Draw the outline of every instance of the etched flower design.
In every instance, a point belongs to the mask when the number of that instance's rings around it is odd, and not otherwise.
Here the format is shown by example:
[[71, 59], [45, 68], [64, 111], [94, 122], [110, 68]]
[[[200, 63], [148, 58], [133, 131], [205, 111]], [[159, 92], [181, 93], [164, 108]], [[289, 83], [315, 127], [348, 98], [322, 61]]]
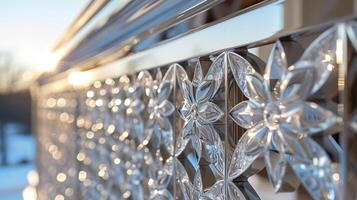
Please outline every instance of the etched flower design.
[[[123, 76], [119, 79], [119, 83], [123, 85], [119, 88], [124, 92], [119, 91], [117, 100], [115, 105], [124, 113], [119, 113], [116, 117], [118, 121], [116, 122], [120, 125], [124, 125], [124, 134], [128, 134], [132, 135], [136, 137], [139, 143], [143, 143], [143, 141], [148, 138], [144, 133], [144, 122], [141, 113], [144, 110], [145, 106], [141, 98], [143, 90], [143, 86], [141, 82], [137, 77], [133, 77], [131, 81], [128, 76]], [[125, 122], [122, 124], [120, 123]]]
[[[223, 115], [222, 110], [214, 103], [211, 100], [217, 92], [220, 86], [224, 76], [224, 68], [223, 64], [224, 58], [224, 54], [220, 54], [213, 62], [205, 77], [204, 78], [200, 62], [198, 60], [190, 61], [195, 63], [195, 70], [192, 83], [189, 79], [184, 69], [178, 65], [176, 69], [178, 82], [184, 98], [184, 102], [178, 109], [180, 116], [185, 122], [181, 132], [177, 145], [176, 155], [179, 155], [185, 148], [189, 141], [191, 141], [199, 160], [201, 155], [202, 147], [201, 139], [202, 140], [209, 138], [213, 138], [209, 135], [217, 134], [211, 124], [218, 121]], [[214, 141], [204, 141], [210, 143], [214, 143]]]
[[[197, 171], [194, 179], [194, 183], [191, 187], [193, 192], [192, 191], [193, 196], [197, 197], [198, 195], [202, 199], [232, 199], [232, 200], [236, 199], [243, 200], [252, 198], [253, 199], [259, 199], [258, 195], [255, 192], [253, 188], [249, 194], [251, 198], [247, 198], [235, 184], [234, 179], [238, 178], [241, 174], [239, 169], [236, 164], [236, 160], [234, 158], [230, 161], [227, 160], [228, 168], [227, 173], [225, 173], [224, 161], [218, 161], [223, 160], [224, 156], [224, 152], [222, 152], [223, 146], [222, 142], [217, 138], [210, 138], [213, 140], [218, 141], [214, 144], [209, 146], [217, 150], [212, 151], [212, 155], [217, 158], [215, 165], [216, 171], [219, 177], [217, 182], [212, 186], [210, 187], [208, 191], [204, 192], [203, 193], [201, 175], [199, 170]], [[198, 197], [193, 199], [199, 199]]]
[[279, 190], [282, 185], [287, 163], [289, 163], [305, 187], [315, 199], [337, 199], [336, 189], [333, 183], [332, 176], [331, 162], [325, 151], [317, 143], [308, 137], [323, 131], [333, 126], [336, 121], [336, 116], [330, 111], [308, 100], [310, 96], [318, 91], [328, 79], [336, 65], [336, 42], [338, 37], [336, 28], [332, 28], [321, 35], [311, 44], [296, 64], [288, 67], [283, 47], [279, 40], [274, 46], [270, 56], [263, 76], [256, 72], [249, 62], [241, 56], [232, 52], [228, 53], [228, 61], [235, 79], [242, 92], [248, 99], [233, 107], [230, 113], [231, 118], [239, 125], [248, 130], [239, 141], [232, 158], [233, 167], [237, 169], [234, 174], [239, 175], [244, 172], [259, 155], [264, 154], [267, 172], [275, 191]]
[[174, 111], [175, 109], [174, 105], [168, 100], [169, 96], [170, 96], [173, 85], [174, 72], [174, 68], [170, 67], [162, 79], [162, 74], [160, 69], [157, 70], [156, 76], [155, 80], [149, 82], [149, 86], [147, 92], [150, 99], [147, 106], [147, 110], [149, 114], [149, 118], [147, 124], [147, 128], [151, 135], [150, 141], [154, 148], [159, 149], [162, 140], [167, 151], [171, 154], [173, 154], [173, 133], [172, 126], [168, 118]]
[[131, 199], [139, 199], [137, 200], [143, 199], [144, 194], [143, 181], [144, 177], [143, 172], [141, 167], [142, 157], [143, 153], [139, 151], [135, 151], [134, 155], [131, 156], [136, 157], [140, 160], [137, 163], [136, 158], [131, 159], [128, 163], [131, 163], [125, 165], [126, 173], [127, 174], [126, 179], [126, 186], [128, 190], [129, 190], [131, 195]]
[[[149, 180], [148, 185], [151, 192], [150, 197], [149, 199], [154, 200], [159, 200], [163, 199], [168, 200], [172, 200], [174, 199], [168, 188], [170, 182], [173, 174], [173, 158], [171, 157], [167, 159], [165, 163], [161, 162], [162, 158], [159, 151], [157, 151], [156, 155], [151, 159], [149, 171]], [[151, 157], [151, 154], [150, 156], [147, 157]]]
[[[202, 179], [200, 171], [197, 172], [194, 178], [194, 183], [192, 186], [192, 193], [193, 199], [215, 200], [217, 199], [222, 200], [226, 199], [239, 200], [245, 200], [246, 198], [245, 196], [240, 190], [233, 182], [234, 179], [238, 177], [234, 170], [235, 170], [234, 165], [230, 165], [230, 167], [228, 170], [228, 174], [226, 178], [226, 180], [224, 180], [222, 175], [222, 179], [218, 181], [205, 192], [203, 190], [202, 185]], [[253, 199], [259, 199], [259, 198], [254, 191], [250, 194], [252, 198]], [[218, 173], [223, 174], [223, 170]]]
[[135, 143], [123, 142], [119, 141], [117, 144], [119, 149], [114, 152], [116, 153], [111, 155], [116, 158], [110, 168], [109, 174], [116, 178], [111, 181], [116, 184], [119, 188], [120, 192], [125, 198], [136, 199], [143, 199], [144, 193], [143, 183], [144, 177], [144, 173], [142, 169], [145, 157], [144, 155], [145, 151], [137, 149]]
[[173, 161], [175, 168], [175, 172], [174, 170], [175, 176], [176, 194], [177, 197], [175, 198], [182, 199], [190, 199], [190, 192], [192, 187], [187, 173], [185, 169], [178, 159], [175, 157], [173, 157]]
[[194, 177], [193, 183], [191, 183], [188, 177], [187, 173], [185, 169], [180, 162], [175, 157], [174, 159], [175, 166], [176, 172], [176, 179], [178, 195], [179, 196], [183, 199], [192, 200], [222, 200], [226, 199], [225, 194], [224, 181], [220, 180], [215, 183], [209, 188], [206, 190], [203, 189], [202, 177], [201, 174], [200, 169], [197, 169], [197, 170]]
[[224, 181], [222, 180], [218, 181], [205, 192], [203, 189], [202, 177], [201, 174], [200, 170], [198, 170], [195, 175], [193, 184], [190, 184], [190, 199], [195, 200], [217, 200], [215, 199], [223, 200], [225, 195], [224, 186]]
[[112, 88], [111, 92], [112, 96], [112, 99], [108, 105], [111, 110], [112, 114], [113, 113], [112, 117], [114, 122], [113, 124], [117, 124], [116, 129], [119, 132], [124, 132], [126, 128], [124, 125], [125, 124], [126, 116], [126, 107], [124, 103], [127, 97], [127, 92], [130, 82], [129, 78], [126, 76], [121, 76], [118, 81], [118, 85]]
[[[199, 168], [197, 169], [192, 184], [189, 180], [186, 170], [178, 160], [175, 160], [176, 172], [176, 177], [178, 186], [182, 194], [180, 194], [186, 197], [182, 199], [199, 200], [215, 200], [234, 199], [245, 200], [246, 198], [237, 186], [233, 183], [233, 179], [239, 177], [231, 172], [229, 176], [225, 181], [223, 176], [224, 172], [223, 171], [219, 171], [221, 178], [211, 186], [204, 190], [203, 185], [201, 172]], [[253, 199], [259, 198], [258, 196], [254, 196], [255, 191], [250, 194]], [[235, 170], [233, 167], [230, 171]], [[230, 176], [233, 175], [234, 177]]]

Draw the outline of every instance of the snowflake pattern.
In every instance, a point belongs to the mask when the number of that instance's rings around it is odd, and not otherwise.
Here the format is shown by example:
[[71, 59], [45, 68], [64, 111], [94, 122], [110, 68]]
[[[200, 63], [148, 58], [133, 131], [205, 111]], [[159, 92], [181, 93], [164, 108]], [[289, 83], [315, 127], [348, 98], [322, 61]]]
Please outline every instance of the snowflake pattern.
[[172, 156], [173, 152], [173, 132], [171, 123], [168, 118], [174, 111], [175, 109], [174, 105], [168, 100], [172, 90], [174, 77], [174, 67], [170, 67], [162, 79], [162, 74], [160, 69], [157, 70], [156, 77], [153, 81], [150, 80], [148, 84], [148, 88], [147, 92], [150, 99], [147, 106], [147, 111], [149, 114], [149, 118], [147, 122], [147, 128], [149, 132], [150, 137], [150, 141], [157, 150], [160, 146], [162, 140], [163, 141], [165, 148]]
[[[39, 191], [51, 193], [48, 198], [61, 194], [69, 194], [67, 188], [69, 184], [78, 186], [78, 191], [73, 191], [74, 196], [86, 199], [148, 199], [152, 200], [165, 199], [211, 200], [218, 199], [261, 199], [250, 184], [249, 177], [265, 167], [268, 177], [275, 192], [285, 191], [296, 188], [301, 183], [314, 200], [334, 200], [340, 198], [339, 186], [341, 177], [337, 172], [339, 166], [335, 163], [339, 148], [332, 134], [341, 130], [341, 125], [346, 126], [353, 131], [357, 130], [357, 115], [355, 110], [344, 122], [337, 114], [336, 94], [329, 94], [331, 86], [337, 86], [331, 93], [339, 92], [336, 75], [340, 75], [341, 49], [341, 29], [332, 27], [316, 38], [297, 61], [290, 66], [290, 48], [284, 49], [286, 41], [275, 43], [263, 72], [244, 50], [224, 52], [217, 56], [211, 56], [210, 66], [206, 66], [204, 58], [189, 60], [189, 67], [183, 67], [176, 63], [165, 69], [165, 74], [158, 68], [147, 70], [113, 79], [95, 81], [92, 86], [83, 91], [74, 91], [70, 93], [47, 94], [39, 99], [41, 108], [38, 113], [40, 117], [39, 148], [41, 152], [40, 164], [45, 171], [41, 176], [42, 184], [49, 184], [53, 190], [49, 192], [40, 187]], [[228, 111], [231, 85], [236, 83], [246, 99], [240, 102]], [[352, 22], [355, 27], [349, 27], [347, 35], [356, 49], [357, 38], [353, 32], [357, 28]], [[51, 181], [60, 171], [67, 175], [67, 180], [62, 183]], [[229, 133], [237, 130], [236, 124], [246, 130], [236, 143], [240, 131]], [[286, 178], [292, 178], [294, 182], [287, 182]], [[188, 72], [194, 69], [193, 78]]]
[[336, 117], [332, 112], [313, 102], [307, 98], [317, 92], [327, 80], [331, 72], [335, 68], [337, 31], [334, 27], [316, 39], [305, 52], [297, 63], [288, 67], [284, 49], [280, 41], [275, 44], [270, 56], [263, 76], [256, 72], [249, 62], [241, 56], [231, 52], [228, 59], [232, 63], [231, 69], [235, 79], [241, 91], [249, 99], [233, 107], [230, 113], [231, 118], [240, 126], [248, 130], [239, 141], [234, 153], [232, 161], [237, 168], [236, 173], [238, 175], [244, 172], [259, 155], [264, 154], [267, 172], [275, 191], [280, 191], [288, 162], [302, 183], [315, 199], [337, 199], [337, 191], [332, 178], [331, 160], [321, 146], [309, 137], [332, 127], [336, 122]]
[[[180, 116], [185, 122], [176, 146], [176, 150], [175, 154], [178, 155], [184, 150], [188, 142], [191, 141], [192, 145], [195, 149], [197, 157], [197, 160], [200, 160], [202, 149], [202, 141], [209, 145], [215, 144], [217, 141], [212, 140], [212, 138], [220, 138], [211, 124], [217, 122], [224, 114], [222, 110], [215, 104], [211, 100], [217, 92], [224, 78], [224, 68], [222, 65], [224, 58], [224, 54], [222, 54], [214, 60], [212, 65], [204, 78], [200, 62], [197, 60], [190, 62], [195, 62], [195, 70], [192, 83], [189, 79], [184, 69], [178, 64], [176, 69], [178, 82], [183, 95], [184, 101], [178, 109]], [[210, 158], [212, 162], [216, 161], [214, 154], [210, 154]], [[214, 147], [207, 150], [216, 150]], [[218, 150], [223, 152], [223, 149]]]

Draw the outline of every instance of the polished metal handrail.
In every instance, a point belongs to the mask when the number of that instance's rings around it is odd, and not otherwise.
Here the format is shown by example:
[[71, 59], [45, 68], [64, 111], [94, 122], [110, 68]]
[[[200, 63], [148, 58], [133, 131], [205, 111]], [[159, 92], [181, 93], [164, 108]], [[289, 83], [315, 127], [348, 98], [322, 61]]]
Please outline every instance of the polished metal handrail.
[[72, 38], [85, 26], [92, 20], [92, 18], [96, 16], [109, 2], [108, 0], [105, 0], [101, 1], [91, 1], [86, 7], [77, 17], [73, 22], [68, 28], [64, 35], [63, 35], [57, 43], [54, 48], [54, 52], [55, 51], [60, 48]]
[[[165, 65], [194, 57], [201, 56], [217, 51], [245, 46], [251, 48], [260, 45], [273, 42], [278, 38], [286, 36], [294, 36], [294, 34], [311, 32], [323, 29], [339, 21], [342, 21], [353, 17], [353, 13], [330, 17], [334, 20], [323, 18], [316, 22], [307, 21], [300, 24], [291, 24], [283, 21], [284, 17], [284, 10], [292, 9], [289, 1], [269, 1], [241, 11], [212, 24], [198, 30], [195, 30], [178, 37], [160, 43], [148, 49], [129, 55], [117, 60], [108, 63], [107, 59], [102, 57], [93, 60], [89, 59], [88, 63], [93, 66], [98, 66], [91, 70], [84, 70], [87, 68], [81, 65], [75, 66], [64, 73], [58, 74], [47, 80], [44, 88], [48, 87], [51, 92], [57, 88], [72, 86], [68, 84], [68, 77], [71, 72], [87, 71], [88, 77], [88, 83], [101, 78], [112, 77]], [[121, 48], [112, 52], [113, 56], [109, 56], [109, 60], [119, 54], [123, 55], [129, 50], [125, 48]], [[265, 30], [257, 32], [257, 27], [261, 27]], [[174, 54], [168, 54], [173, 51], [177, 52]], [[102, 62], [107, 64], [101, 64]], [[288, 23], [288, 25], [283, 24]]]

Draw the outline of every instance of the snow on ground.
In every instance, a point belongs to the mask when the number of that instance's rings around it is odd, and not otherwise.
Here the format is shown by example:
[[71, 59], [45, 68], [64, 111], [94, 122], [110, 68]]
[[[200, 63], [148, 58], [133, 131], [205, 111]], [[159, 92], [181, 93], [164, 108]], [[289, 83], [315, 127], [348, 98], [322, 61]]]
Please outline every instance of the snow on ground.
[[22, 193], [23, 189], [27, 186], [27, 173], [35, 168], [33, 164], [24, 164], [22, 165], [4, 167], [0, 167], [0, 200], [22, 200]]
[[[27, 175], [30, 171], [35, 169], [34, 161], [35, 155], [35, 141], [31, 135], [27, 134], [19, 134], [15, 132], [13, 128], [9, 128], [7, 132], [6, 130], [7, 136], [6, 141], [8, 154], [7, 155], [9, 166], [0, 166], [0, 200], [22, 200], [22, 193], [24, 189], [28, 184], [27, 179]], [[27, 163], [20, 163], [27, 160]]]
[[8, 162], [11, 164], [16, 164], [20, 162], [25, 160], [29, 161], [33, 161], [35, 157], [35, 142], [32, 136], [31, 135], [15, 134], [8, 134], [8, 139], [7, 137], [8, 142], [7, 146], [8, 152]]

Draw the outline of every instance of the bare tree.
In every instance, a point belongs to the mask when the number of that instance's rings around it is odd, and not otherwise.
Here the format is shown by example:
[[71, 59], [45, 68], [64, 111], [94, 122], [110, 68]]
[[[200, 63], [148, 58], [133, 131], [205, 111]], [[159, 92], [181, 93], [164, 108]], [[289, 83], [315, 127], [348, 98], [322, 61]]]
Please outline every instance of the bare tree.
[[21, 83], [22, 76], [25, 72], [26, 70], [23, 64], [18, 63], [14, 58], [14, 56], [9, 52], [0, 52], [0, 93], [8, 93], [12, 91], [16, 87], [18, 83]]

